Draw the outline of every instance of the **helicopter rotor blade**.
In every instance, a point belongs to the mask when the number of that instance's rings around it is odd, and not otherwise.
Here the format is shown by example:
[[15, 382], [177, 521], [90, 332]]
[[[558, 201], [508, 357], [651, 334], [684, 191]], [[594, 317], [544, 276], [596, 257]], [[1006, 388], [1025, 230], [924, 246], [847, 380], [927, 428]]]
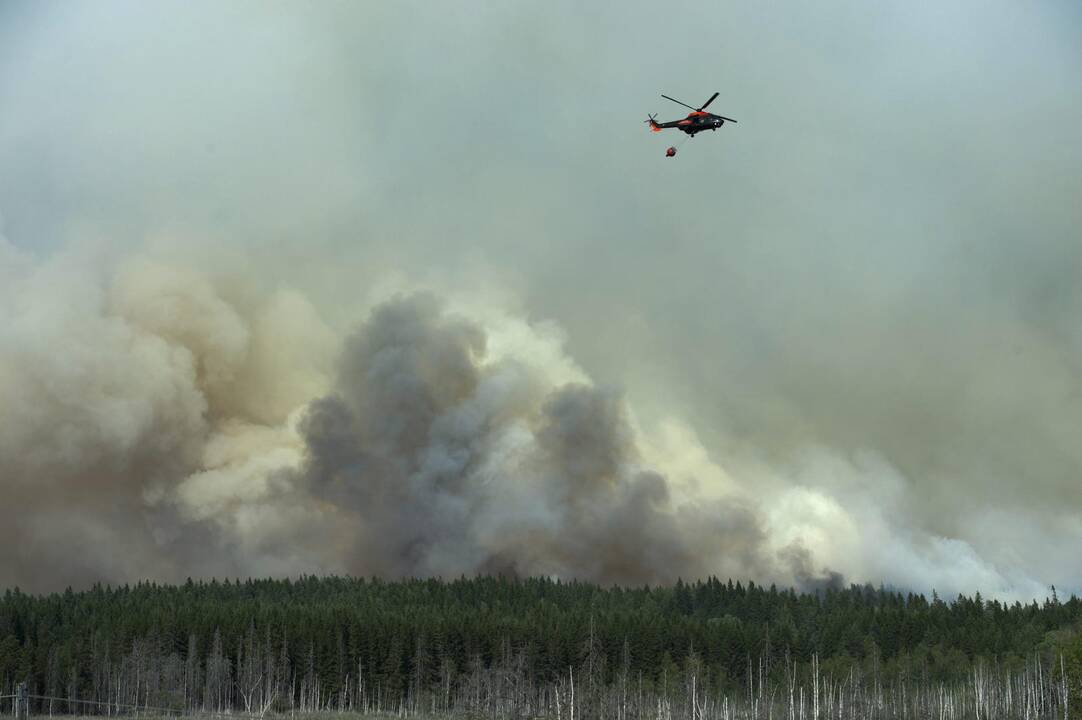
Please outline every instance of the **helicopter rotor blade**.
[[695, 108], [682, 102], [663, 94], [661, 96], [664, 98], [695, 111]]
[[705, 109], [720, 93], [716, 92], [698, 109], [701, 111]]
[[725, 121], [730, 122], [736, 123], [738, 122], [734, 119], [722, 116], [715, 116]]

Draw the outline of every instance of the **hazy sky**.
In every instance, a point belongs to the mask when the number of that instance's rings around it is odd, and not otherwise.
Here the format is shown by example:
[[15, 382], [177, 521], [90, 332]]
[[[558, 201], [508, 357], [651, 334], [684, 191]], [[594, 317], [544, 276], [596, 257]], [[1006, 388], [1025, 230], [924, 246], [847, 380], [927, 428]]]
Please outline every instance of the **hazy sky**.
[[[0, 582], [43, 590], [92, 582], [218, 574], [537, 572], [635, 582], [714, 572], [810, 586], [833, 579], [1015, 598], [1082, 587], [1082, 141], [1082, 10], [1075, 1], [853, 2], [812, 3], [427, 3], [8, 2], [0, 5], [0, 485]], [[661, 92], [696, 105], [720, 91], [710, 109], [740, 122], [689, 140], [647, 132], [645, 114], [683, 115]]]

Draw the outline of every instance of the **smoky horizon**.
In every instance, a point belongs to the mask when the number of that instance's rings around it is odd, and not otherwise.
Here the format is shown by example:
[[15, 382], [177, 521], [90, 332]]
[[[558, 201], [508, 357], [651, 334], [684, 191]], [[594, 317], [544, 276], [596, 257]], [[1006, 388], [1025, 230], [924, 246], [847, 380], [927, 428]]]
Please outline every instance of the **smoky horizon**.
[[[538, 576], [637, 586], [714, 576], [808, 590], [869, 584], [947, 598], [975, 594], [1014, 602], [1082, 592], [1082, 398], [1082, 177], [1080, 9], [1073, 3], [958, 2], [944, 8], [843, 0], [758, 6], [538, 3], [147, 3], [119, 1], [95, 4], [9, 2], [0, 6], [0, 585], [34, 592], [192, 578], [350, 575], [387, 577]], [[687, 139], [674, 128], [653, 134], [642, 119], [677, 120], [688, 113], [663, 94], [739, 121]]]

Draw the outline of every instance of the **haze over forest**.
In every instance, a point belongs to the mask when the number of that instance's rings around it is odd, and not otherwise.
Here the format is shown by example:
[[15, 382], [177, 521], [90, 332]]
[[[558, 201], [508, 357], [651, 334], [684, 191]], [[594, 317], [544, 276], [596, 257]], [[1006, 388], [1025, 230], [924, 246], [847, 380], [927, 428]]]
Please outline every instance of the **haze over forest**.
[[[319, 574], [444, 577], [496, 573], [640, 585], [715, 575], [810, 589], [858, 582], [951, 597], [962, 591], [1011, 601], [1082, 592], [1082, 260], [1081, 143], [1082, 7], [1068, 0], [929, 3], [835, 1], [825, 3], [503, 3], [5, 2], [0, 16], [0, 586], [39, 592], [150, 580]], [[711, 110], [740, 121], [684, 143], [675, 159], [662, 157], [673, 136], [647, 132], [645, 115], [682, 116], [661, 92], [697, 105], [718, 90]]]

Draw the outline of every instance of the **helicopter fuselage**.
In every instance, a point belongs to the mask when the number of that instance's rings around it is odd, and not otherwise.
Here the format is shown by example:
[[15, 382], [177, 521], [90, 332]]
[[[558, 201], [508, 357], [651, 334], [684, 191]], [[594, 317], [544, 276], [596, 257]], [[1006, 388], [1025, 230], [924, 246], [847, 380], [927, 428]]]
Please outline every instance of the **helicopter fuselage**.
[[652, 131], [657, 132], [669, 128], [676, 128], [692, 137], [696, 134], [705, 130], [715, 130], [726, 122], [737, 122], [731, 118], [715, 115], [704, 110], [717, 98], [719, 93], [715, 92], [703, 105], [697, 108], [663, 94], [661, 97], [692, 110], [684, 119], [661, 123], [657, 123], [654, 119], [655, 115], [648, 115], [647, 123]]
[[657, 132], [663, 129], [674, 128], [692, 136], [705, 130], [715, 130], [724, 124], [725, 119], [719, 116], [704, 112], [697, 111], [691, 113], [684, 119], [661, 123], [651, 122], [651, 129]]

